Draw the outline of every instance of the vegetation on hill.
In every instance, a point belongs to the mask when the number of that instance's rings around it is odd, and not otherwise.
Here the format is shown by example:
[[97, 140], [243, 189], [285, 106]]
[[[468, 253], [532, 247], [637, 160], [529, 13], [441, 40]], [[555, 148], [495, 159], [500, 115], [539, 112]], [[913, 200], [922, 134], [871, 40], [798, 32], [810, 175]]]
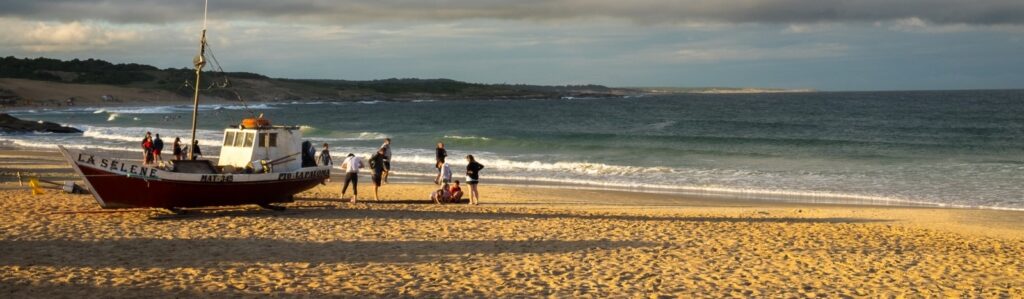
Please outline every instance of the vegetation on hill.
[[[247, 99], [259, 101], [317, 99], [332, 99], [341, 100], [371, 97], [385, 99], [419, 98], [423, 97], [457, 99], [482, 98], [555, 98], [569, 96], [577, 97], [586, 96], [599, 97], [620, 95], [636, 92], [630, 89], [617, 89], [596, 85], [576, 85], [554, 86], [468, 83], [449, 79], [434, 79], [396, 78], [362, 81], [338, 80], [310, 80], [270, 78], [260, 74], [240, 72], [220, 73], [204, 71], [202, 88], [209, 89], [204, 93], [233, 101], [240, 96]], [[171, 68], [163, 69], [143, 64], [114, 64], [103, 60], [91, 59], [82, 60], [76, 59], [66, 61], [47, 58], [17, 58], [10, 56], [0, 59], [0, 78], [13, 78], [87, 84], [106, 84], [131, 87], [172, 91], [184, 96], [192, 94], [190, 83], [194, 80], [194, 70], [187, 68]], [[231, 85], [222, 84], [227, 80]]]

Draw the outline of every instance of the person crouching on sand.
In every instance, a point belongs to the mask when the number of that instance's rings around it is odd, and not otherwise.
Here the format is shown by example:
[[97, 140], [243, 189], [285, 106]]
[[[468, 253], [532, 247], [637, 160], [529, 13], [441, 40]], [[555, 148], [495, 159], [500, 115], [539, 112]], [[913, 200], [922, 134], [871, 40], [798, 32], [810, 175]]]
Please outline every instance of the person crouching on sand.
[[349, 153], [341, 166], [346, 172], [345, 178], [341, 192], [341, 197], [343, 198], [350, 182], [352, 183], [353, 191], [353, 195], [351, 199], [351, 203], [356, 203], [358, 194], [357, 187], [359, 169], [364, 168], [362, 161], [352, 153]]
[[470, 200], [470, 204], [475, 205], [479, 205], [479, 194], [477, 188], [479, 181], [479, 171], [485, 167], [476, 161], [473, 155], [467, 155], [466, 159], [468, 163], [466, 172], [466, 176], [467, 184], [469, 184], [471, 189]]
[[431, 193], [431, 199], [435, 204], [439, 204], [446, 203], [451, 201], [451, 194], [449, 190], [449, 186], [446, 182], [441, 188]]
[[454, 203], [458, 203], [460, 202], [463, 195], [463, 193], [460, 186], [460, 181], [455, 179], [453, 187], [452, 185], [449, 191], [451, 195], [450, 202]]

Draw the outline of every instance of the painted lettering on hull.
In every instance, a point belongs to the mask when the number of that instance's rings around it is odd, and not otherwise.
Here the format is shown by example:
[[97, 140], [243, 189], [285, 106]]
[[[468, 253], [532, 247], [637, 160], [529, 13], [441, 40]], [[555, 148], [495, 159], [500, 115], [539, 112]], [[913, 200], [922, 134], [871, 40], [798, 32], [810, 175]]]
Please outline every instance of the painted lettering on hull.
[[225, 183], [228, 183], [233, 182], [233, 176], [231, 175], [202, 175], [200, 179], [201, 182]]
[[327, 178], [330, 174], [330, 170], [311, 170], [307, 171], [303, 171], [292, 173], [280, 173], [277, 180], [307, 179]]
[[119, 160], [102, 158], [97, 162], [96, 158], [92, 155], [88, 155], [83, 153], [79, 153], [76, 161], [80, 164], [86, 164], [105, 169], [133, 175], [155, 177], [158, 170], [159, 169], [142, 166], [136, 164], [123, 162]]

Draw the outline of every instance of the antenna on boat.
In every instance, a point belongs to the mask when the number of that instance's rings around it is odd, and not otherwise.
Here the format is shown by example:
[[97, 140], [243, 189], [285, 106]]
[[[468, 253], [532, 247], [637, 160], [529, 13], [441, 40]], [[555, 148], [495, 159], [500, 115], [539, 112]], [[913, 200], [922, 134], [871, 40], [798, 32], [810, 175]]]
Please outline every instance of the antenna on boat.
[[193, 62], [196, 72], [196, 84], [194, 84], [194, 105], [192, 115], [191, 142], [189, 146], [188, 159], [190, 160], [194, 159], [195, 144], [197, 144], [196, 137], [197, 116], [198, 110], [198, 99], [200, 87], [200, 80], [202, 69], [206, 63], [205, 59], [207, 20], [207, 16], [208, 0], [204, 0], [204, 9], [203, 26], [201, 36], [199, 54], [193, 58]]

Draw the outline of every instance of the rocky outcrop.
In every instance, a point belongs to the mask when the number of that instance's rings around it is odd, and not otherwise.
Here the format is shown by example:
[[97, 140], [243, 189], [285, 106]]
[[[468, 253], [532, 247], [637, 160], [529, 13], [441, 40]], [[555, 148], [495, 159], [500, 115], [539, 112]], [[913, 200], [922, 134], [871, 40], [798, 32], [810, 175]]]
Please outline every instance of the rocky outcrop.
[[32, 121], [22, 120], [5, 113], [0, 113], [0, 132], [9, 133], [23, 133], [42, 132], [65, 133], [81, 133], [82, 131], [72, 127], [63, 126], [56, 123], [41, 121]]

